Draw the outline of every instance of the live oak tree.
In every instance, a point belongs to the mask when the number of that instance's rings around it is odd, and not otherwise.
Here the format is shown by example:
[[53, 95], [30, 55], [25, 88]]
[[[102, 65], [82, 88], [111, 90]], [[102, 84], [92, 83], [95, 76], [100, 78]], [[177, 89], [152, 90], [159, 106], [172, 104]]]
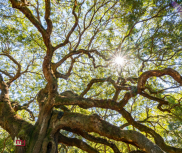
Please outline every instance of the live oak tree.
[[[182, 49], [182, 20], [177, 12], [168, 0], [160, 0], [156, 1], [146, 0], [74, 0], [67, 1], [59, 0], [32, 0], [28, 1], [12, 0], [0, 2], [0, 42], [0, 118], [1, 134], [7, 135], [6, 139], [1, 136], [1, 151], [21, 153], [35, 153], [82, 152], [96, 153], [100, 152], [115, 153], [125, 152], [168, 153], [182, 153], [182, 116], [182, 93], [181, 89], [182, 83], [181, 69]], [[12, 146], [12, 140], [16, 137], [26, 141], [26, 146]]]

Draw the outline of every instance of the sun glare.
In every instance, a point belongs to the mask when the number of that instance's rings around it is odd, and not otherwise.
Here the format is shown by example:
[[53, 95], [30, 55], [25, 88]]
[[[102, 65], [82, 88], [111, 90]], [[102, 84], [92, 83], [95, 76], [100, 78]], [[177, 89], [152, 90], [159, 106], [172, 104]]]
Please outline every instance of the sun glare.
[[115, 63], [121, 66], [124, 65], [124, 58], [119, 56], [115, 58]]

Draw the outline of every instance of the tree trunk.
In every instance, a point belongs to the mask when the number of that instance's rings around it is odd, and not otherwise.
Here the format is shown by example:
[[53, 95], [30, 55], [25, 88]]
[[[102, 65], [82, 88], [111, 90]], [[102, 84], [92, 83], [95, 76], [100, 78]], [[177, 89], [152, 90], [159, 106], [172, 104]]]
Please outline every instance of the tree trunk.
[[[42, 142], [41, 149], [39, 152], [35, 152], [37, 153], [58, 153], [58, 136], [59, 132], [57, 132], [54, 137], [54, 139], [45, 146], [44, 144], [44, 147]], [[33, 149], [34, 151], [35, 149], [36, 143], [33, 142], [36, 142], [35, 139], [31, 141], [34, 141], [32, 142], [27, 143], [25, 146], [16, 146], [15, 149], [15, 153], [34, 153]], [[52, 142], [53, 140], [54, 146], [53, 148]], [[47, 136], [47, 140], [48, 138], [50, 136]], [[34, 143], [34, 145], [30, 145], [33, 143]], [[26, 140], [25, 141], [26, 143]]]

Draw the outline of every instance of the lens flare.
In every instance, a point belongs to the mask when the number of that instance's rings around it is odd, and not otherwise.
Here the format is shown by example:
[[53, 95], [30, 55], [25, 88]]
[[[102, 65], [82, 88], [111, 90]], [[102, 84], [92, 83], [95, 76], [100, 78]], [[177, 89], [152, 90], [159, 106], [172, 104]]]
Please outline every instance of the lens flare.
[[125, 59], [123, 57], [119, 56], [115, 57], [115, 58], [114, 62], [119, 65], [122, 66], [124, 65], [125, 61]]

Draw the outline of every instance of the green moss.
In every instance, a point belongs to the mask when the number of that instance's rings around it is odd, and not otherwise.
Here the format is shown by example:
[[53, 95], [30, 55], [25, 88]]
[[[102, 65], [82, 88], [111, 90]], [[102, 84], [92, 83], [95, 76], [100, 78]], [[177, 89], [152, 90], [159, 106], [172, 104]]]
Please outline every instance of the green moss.
[[52, 130], [52, 128], [49, 128], [47, 134], [47, 136], [49, 136]]
[[24, 128], [22, 128], [18, 134], [18, 136], [22, 136], [26, 135], [26, 132]]

